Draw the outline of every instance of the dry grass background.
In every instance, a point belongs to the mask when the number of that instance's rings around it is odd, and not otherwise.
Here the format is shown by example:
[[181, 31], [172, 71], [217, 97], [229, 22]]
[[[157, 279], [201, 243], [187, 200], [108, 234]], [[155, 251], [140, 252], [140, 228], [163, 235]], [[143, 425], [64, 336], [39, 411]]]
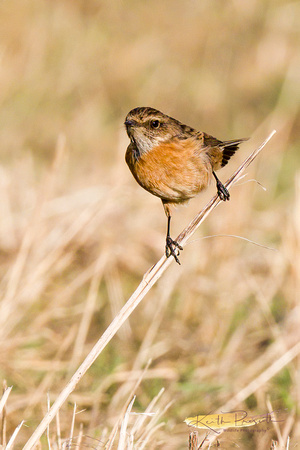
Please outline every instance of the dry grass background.
[[[136, 106], [152, 106], [222, 139], [253, 136], [220, 175], [223, 181], [274, 127], [278, 132], [249, 170], [247, 180], [257, 179], [268, 191], [251, 181], [232, 188], [231, 201], [213, 212], [181, 255], [182, 267], [173, 264], [94, 364], [60, 412], [60, 440], [69, 438], [75, 402], [77, 406], [73, 436], [83, 433], [80, 447], [102, 448], [135, 392], [134, 412], [157, 412], [156, 416], [129, 416], [129, 426], [137, 448], [187, 449], [189, 429], [182, 421], [188, 416], [219, 410], [299, 341], [300, 243], [299, 94], [299, 33], [300, 5], [299, 1], [178, 1], [122, 2], [10, 0], [1, 2], [0, 133], [0, 271], [1, 275], [0, 332], [0, 377], [13, 387], [6, 406], [7, 440], [21, 420], [25, 420], [13, 447], [21, 449], [47, 410], [47, 392], [52, 403], [87, 353], [138, 284], [145, 271], [160, 258], [164, 248], [165, 218], [160, 202], [137, 186], [123, 161], [127, 140], [122, 124], [127, 111]], [[279, 423], [279, 430], [270, 425], [265, 433], [225, 433], [220, 438], [221, 448], [270, 448], [272, 439], [284, 443], [290, 434], [290, 449], [300, 443], [299, 397], [300, 393], [299, 361], [297, 357], [255, 387], [254, 392], [236, 405], [250, 414], [265, 414], [269, 408], [285, 411], [284, 421]], [[215, 192], [213, 185], [207, 192], [176, 212], [173, 224], [174, 237]], [[204, 237], [222, 234], [239, 235], [277, 249], [273, 252], [232, 237]], [[53, 422], [48, 433], [52, 448], [58, 448], [57, 425]], [[47, 437], [42, 437], [42, 448], [48, 448]]]

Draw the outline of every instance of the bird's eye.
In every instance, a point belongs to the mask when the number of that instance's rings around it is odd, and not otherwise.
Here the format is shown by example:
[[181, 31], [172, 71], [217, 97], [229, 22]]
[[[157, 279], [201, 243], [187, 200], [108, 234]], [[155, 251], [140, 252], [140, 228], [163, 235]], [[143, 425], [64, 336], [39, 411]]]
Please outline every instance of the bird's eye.
[[151, 128], [156, 129], [158, 129], [160, 125], [160, 124], [159, 120], [152, 120], [151, 123]]

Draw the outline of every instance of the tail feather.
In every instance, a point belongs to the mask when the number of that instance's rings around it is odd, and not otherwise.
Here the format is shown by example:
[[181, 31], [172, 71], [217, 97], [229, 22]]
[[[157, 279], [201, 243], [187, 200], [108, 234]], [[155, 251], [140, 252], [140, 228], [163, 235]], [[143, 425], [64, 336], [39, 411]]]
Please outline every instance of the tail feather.
[[221, 147], [223, 147], [223, 155], [222, 160], [221, 167], [223, 167], [227, 164], [230, 159], [238, 149], [239, 148], [239, 144], [249, 139], [250, 138], [241, 138], [243, 139], [225, 141], [223, 142], [222, 143]]

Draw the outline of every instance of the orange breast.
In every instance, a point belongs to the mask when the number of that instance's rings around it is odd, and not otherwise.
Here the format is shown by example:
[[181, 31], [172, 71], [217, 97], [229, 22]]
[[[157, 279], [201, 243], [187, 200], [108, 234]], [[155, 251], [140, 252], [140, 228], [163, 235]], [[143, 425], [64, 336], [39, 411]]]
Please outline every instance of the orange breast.
[[210, 160], [206, 153], [199, 148], [199, 141], [192, 139], [181, 140], [177, 139], [171, 142], [163, 143], [140, 156], [139, 160], [130, 162], [126, 159], [131, 170], [136, 180], [143, 188], [164, 200], [172, 202], [179, 203], [186, 201], [196, 195], [207, 186], [211, 178], [212, 170]]

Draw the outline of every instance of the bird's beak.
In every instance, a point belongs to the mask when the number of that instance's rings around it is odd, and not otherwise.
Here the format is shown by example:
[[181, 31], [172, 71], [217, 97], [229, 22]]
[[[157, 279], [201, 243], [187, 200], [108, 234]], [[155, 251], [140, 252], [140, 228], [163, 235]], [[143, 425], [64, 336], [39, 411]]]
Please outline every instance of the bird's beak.
[[136, 122], [133, 120], [126, 119], [124, 123], [127, 128], [130, 127], [134, 127], [132, 126], [136, 125]]
[[125, 124], [128, 137], [131, 139], [133, 138], [133, 129], [136, 124], [137, 123], [133, 120], [126, 119], [124, 123]]

